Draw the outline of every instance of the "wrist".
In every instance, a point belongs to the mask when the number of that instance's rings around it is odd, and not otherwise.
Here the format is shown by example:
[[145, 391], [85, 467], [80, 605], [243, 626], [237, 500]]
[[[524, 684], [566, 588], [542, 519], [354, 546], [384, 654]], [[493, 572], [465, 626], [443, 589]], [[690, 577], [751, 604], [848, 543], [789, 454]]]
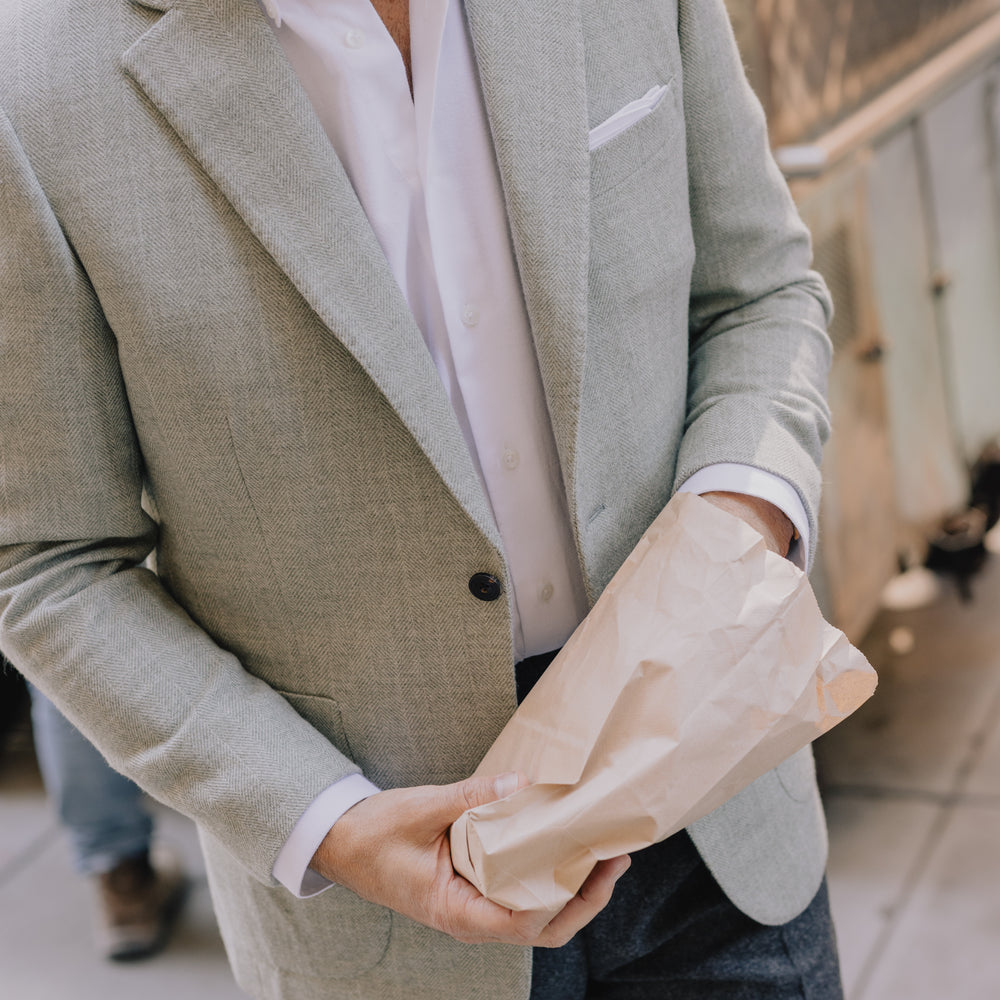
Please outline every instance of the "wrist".
[[358, 807], [364, 803], [365, 799], [346, 810], [333, 824], [323, 838], [312, 857], [309, 867], [327, 880], [343, 885], [347, 884], [347, 872], [350, 871], [360, 851], [364, 850], [365, 838], [358, 836], [363, 823], [358, 814]]
[[731, 514], [739, 517], [760, 533], [769, 549], [782, 557], [786, 557], [798, 534], [792, 522], [782, 510], [770, 502], [751, 495], [719, 491], [702, 494], [703, 498]]

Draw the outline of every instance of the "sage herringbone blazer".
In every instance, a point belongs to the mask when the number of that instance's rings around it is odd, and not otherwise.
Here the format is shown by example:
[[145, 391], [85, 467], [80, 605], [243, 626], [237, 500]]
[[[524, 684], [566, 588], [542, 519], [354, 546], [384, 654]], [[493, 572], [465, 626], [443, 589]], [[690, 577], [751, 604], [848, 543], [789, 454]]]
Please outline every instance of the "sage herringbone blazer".
[[[423, 342], [345, 175], [254, 0], [5, 0], [0, 11], [0, 598], [3, 649], [125, 773], [199, 823], [222, 930], [239, 980], [254, 997], [517, 999], [528, 995], [529, 953], [510, 947], [462, 945], [335, 888], [309, 901], [295, 900], [270, 877], [275, 856], [305, 806], [329, 783], [359, 769], [382, 786], [454, 781], [469, 774], [514, 708], [510, 608], [473, 599], [466, 584], [476, 571], [507, 575], [499, 537], [466, 446]], [[813, 518], [826, 413], [822, 397], [828, 355], [826, 290], [809, 268], [809, 242], [769, 156], [761, 113], [747, 89], [720, 0], [465, 0], [580, 559], [593, 600], [680, 481], [711, 462], [752, 463], [794, 483]], [[734, 901], [759, 920], [783, 922], [804, 907], [821, 880], [826, 844], [808, 756], [796, 757], [691, 830], [706, 860]], [[654, 113], [590, 155], [587, 131], [657, 83], [670, 89]]]

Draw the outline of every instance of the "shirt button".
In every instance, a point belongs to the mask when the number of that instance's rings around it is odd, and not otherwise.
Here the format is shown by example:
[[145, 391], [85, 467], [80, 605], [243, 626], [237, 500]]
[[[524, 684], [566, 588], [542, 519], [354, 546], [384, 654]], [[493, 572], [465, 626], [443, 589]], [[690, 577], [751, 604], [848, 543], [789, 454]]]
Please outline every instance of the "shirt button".
[[546, 603], [550, 601], [554, 595], [554, 591], [555, 589], [552, 583], [548, 582], [539, 589], [539, 597], [542, 602]]
[[469, 328], [475, 327], [479, 323], [480, 317], [480, 310], [474, 305], [470, 303], [464, 306], [461, 315], [462, 323]]
[[508, 448], [503, 452], [503, 465], [509, 470], [513, 470], [518, 467], [520, 460], [519, 454], [516, 450]]
[[347, 31], [344, 36], [344, 44], [348, 47], [354, 49], [360, 49], [365, 43], [365, 35], [363, 31], [355, 28]]

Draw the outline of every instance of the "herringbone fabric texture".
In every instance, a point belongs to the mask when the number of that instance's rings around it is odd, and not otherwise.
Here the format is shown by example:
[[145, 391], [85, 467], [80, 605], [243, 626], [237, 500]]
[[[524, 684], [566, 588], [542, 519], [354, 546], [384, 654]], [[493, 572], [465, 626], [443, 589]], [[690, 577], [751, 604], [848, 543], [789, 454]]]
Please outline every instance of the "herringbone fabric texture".
[[[509, 607], [473, 599], [466, 583], [476, 571], [507, 575], [488, 503], [426, 349], [350, 186], [254, 0], [8, 0], [0, 10], [0, 532], [2, 648], [125, 773], [199, 822], [222, 929], [239, 979], [254, 996], [273, 998], [524, 998], [530, 957], [517, 949], [463, 946], [337, 890], [299, 902], [270, 879], [274, 858], [303, 809], [323, 787], [358, 768], [383, 786], [456, 780], [470, 773], [515, 706]], [[795, 483], [814, 518], [828, 353], [825, 288], [809, 270], [809, 242], [767, 153], [763, 119], [746, 87], [719, 1], [466, 0], [516, 251], [587, 584], [594, 599], [680, 480], [714, 461], [753, 463]], [[826, 846], [808, 759], [770, 776], [692, 831], [711, 868], [746, 912], [776, 923], [802, 909], [820, 881]], [[659, 82], [671, 88], [655, 113], [589, 156], [587, 130]], [[156, 575], [140, 563], [154, 552]]]

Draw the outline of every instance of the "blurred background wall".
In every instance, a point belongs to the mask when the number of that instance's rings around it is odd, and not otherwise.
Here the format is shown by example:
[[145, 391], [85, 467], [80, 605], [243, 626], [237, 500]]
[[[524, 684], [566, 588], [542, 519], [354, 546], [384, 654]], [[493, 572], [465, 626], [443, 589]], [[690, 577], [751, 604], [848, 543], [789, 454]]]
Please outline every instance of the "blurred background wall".
[[831, 286], [838, 311], [831, 332], [837, 350], [829, 390], [836, 428], [824, 463], [823, 540], [813, 582], [827, 614], [856, 641], [864, 634], [878, 609], [882, 588], [901, 569], [921, 563], [939, 546], [975, 545], [986, 528], [978, 514], [970, 521], [972, 467], [1000, 433], [1000, 0], [727, 0], [749, 74], [768, 114], [773, 144], [803, 215], [813, 232], [817, 267]]
[[968, 31], [1000, 10], [1000, 0], [727, 0], [753, 84], [768, 113], [773, 137], [778, 145], [801, 141], [830, 127]]

